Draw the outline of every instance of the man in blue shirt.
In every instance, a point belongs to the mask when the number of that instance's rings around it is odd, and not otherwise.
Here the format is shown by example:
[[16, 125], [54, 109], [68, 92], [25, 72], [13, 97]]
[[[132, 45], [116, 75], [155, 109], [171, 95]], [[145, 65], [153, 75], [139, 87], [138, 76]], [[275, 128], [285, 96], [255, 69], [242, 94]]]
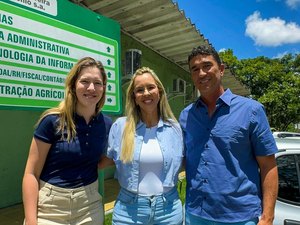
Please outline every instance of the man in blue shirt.
[[180, 121], [185, 137], [186, 176], [187, 180], [186, 199], [186, 225], [192, 224], [221, 225], [227, 224], [244, 225], [272, 225], [274, 216], [274, 208], [277, 195], [278, 181], [278, 176], [276, 162], [274, 154], [278, 151], [269, 126], [263, 106], [256, 101], [233, 94], [229, 89], [224, 90], [221, 80], [225, 70], [218, 54], [213, 47], [204, 45], [194, 48], [188, 59], [192, 79], [195, 86], [199, 91], [201, 95], [197, 101], [187, 107], [181, 112]]

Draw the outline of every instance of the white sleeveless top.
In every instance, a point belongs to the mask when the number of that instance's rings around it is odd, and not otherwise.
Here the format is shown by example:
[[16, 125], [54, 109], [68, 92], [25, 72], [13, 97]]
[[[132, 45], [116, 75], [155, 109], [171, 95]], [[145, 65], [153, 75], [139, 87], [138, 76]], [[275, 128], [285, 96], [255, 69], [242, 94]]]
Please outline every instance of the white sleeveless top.
[[163, 156], [158, 142], [156, 138], [156, 134], [157, 126], [153, 127], [147, 128], [145, 134], [142, 146], [140, 155], [139, 172], [139, 177], [138, 194], [148, 196], [162, 194], [164, 190], [163, 189], [162, 181], [163, 167]]

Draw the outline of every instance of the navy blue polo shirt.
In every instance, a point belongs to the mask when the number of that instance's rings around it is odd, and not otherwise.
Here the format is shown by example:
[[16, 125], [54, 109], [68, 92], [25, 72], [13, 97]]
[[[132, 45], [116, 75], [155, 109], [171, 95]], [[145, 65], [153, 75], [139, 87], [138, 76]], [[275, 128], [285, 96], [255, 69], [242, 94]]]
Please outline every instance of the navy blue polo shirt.
[[200, 99], [183, 110], [180, 116], [180, 121], [184, 134], [185, 146], [187, 187], [186, 192], [186, 210], [191, 214], [209, 220], [228, 223], [239, 222], [249, 220], [260, 216], [261, 212], [261, 198], [262, 196], [259, 169], [258, 164], [256, 160], [256, 156], [265, 156], [274, 154], [278, 151], [268, 123], [267, 118], [262, 105], [256, 101], [232, 94], [228, 88], [217, 101], [215, 113], [210, 117], [206, 106]]
[[[59, 119], [58, 115], [48, 115], [39, 124], [34, 133], [34, 137], [44, 142], [51, 144], [51, 147], [47, 156], [40, 178], [42, 180], [56, 186], [66, 188], [75, 188], [88, 185], [96, 181], [98, 177], [97, 165], [101, 156], [106, 151], [108, 134], [112, 123], [112, 120], [100, 113], [87, 124], [82, 116], [76, 115], [74, 117], [77, 135], [74, 139], [69, 142], [65, 140], [61, 140], [61, 133], [57, 133], [56, 129]], [[64, 132], [64, 136], [66, 137], [66, 132]]]

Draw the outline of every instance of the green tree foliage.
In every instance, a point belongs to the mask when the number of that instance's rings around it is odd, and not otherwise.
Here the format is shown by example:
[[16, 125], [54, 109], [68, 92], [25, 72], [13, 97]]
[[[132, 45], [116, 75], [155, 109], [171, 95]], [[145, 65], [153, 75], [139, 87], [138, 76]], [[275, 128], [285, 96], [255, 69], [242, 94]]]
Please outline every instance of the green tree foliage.
[[219, 53], [219, 54], [222, 60], [225, 64], [231, 68], [232, 68], [238, 64], [239, 62], [236, 56], [234, 56], [233, 51], [234, 50], [229, 49], [227, 50]]
[[250, 97], [259, 101], [264, 105], [268, 116], [271, 127], [272, 127], [278, 130], [285, 131], [292, 128], [292, 125], [300, 122], [300, 55], [293, 55], [289, 54], [279, 59], [272, 59], [265, 57], [259, 57], [251, 59], [246, 59], [238, 60], [233, 54], [233, 50], [228, 50], [219, 54], [226, 65], [236, 77], [239, 80], [252, 92]]

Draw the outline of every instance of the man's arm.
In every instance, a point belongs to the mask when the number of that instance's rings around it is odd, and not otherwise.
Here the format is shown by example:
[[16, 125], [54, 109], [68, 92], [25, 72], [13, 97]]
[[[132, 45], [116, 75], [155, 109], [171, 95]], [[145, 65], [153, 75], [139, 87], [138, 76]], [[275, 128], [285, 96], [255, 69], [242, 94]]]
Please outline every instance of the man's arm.
[[274, 155], [269, 155], [271, 156], [260, 156], [256, 157], [258, 163], [260, 168], [261, 180], [262, 194], [263, 198], [262, 201], [262, 205], [263, 211], [259, 222], [258, 225], [271, 225], [273, 224], [275, 204], [278, 193], [278, 174], [276, 160]]

